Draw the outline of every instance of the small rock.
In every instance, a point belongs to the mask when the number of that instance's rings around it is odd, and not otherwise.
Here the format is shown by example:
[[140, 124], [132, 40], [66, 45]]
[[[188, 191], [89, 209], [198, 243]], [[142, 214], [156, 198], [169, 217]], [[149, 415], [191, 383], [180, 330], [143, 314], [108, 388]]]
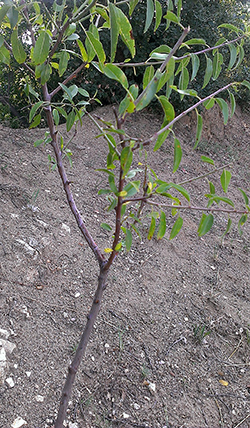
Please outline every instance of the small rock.
[[66, 232], [70, 233], [70, 227], [64, 223], [62, 223], [62, 226], [61, 226], [63, 230], [67, 231]]
[[124, 412], [122, 415], [122, 416], [124, 419], [128, 419], [130, 416], [130, 415]]
[[32, 372], [31, 371], [27, 371], [26, 374], [27, 377], [30, 377]]
[[9, 377], [7, 379], [6, 377], [6, 382], [10, 388], [13, 388], [15, 384], [13, 380], [13, 378]]
[[17, 417], [14, 421], [11, 426], [13, 428], [19, 428], [23, 426], [23, 425], [27, 425], [27, 422], [20, 417]]
[[139, 410], [140, 409], [140, 405], [136, 403], [134, 403], [133, 406], [135, 410]]
[[39, 402], [43, 402], [44, 401], [44, 397], [40, 395], [37, 395], [35, 398], [36, 401]]
[[77, 298], [81, 295], [80, 292], [76, 292], [75, 294], [75, 298]]
[[78, 428], [78, 424], [76, 423], [69, 422], [68, 427], [71, 428]]
[[0, 336], [6, 338], [4, 339], [9, 339], [7, 338], [11, 335], [10, 334], [7, 330], [3, 329], [0, 328]]
[[155, 393], [156, 389], [156, 387], [155, 383], [149, 382], [148, 385], [149, 390], [154, 393]]

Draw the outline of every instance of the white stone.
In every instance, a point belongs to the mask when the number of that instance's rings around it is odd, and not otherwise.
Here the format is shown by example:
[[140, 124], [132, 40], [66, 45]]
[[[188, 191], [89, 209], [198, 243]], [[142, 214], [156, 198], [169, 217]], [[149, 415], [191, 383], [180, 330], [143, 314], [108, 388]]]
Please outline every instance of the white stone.
[[128, 419], [130, 416], [130, 415], [124, 412], [122, 415], [122, 416], [124, 419]]
[[62, 226], [61, 226], [63, 230], [67, 231], [66, 232], [70, 233], [70, 227], [64, 223], [62, 223]]
[[44, 401], [44, 397], [40, 395], [37, 395], [35, 398], [36, 401], [39, 402], [43, 402]]
[[68, 427], [71, 428], [78, 428], [78, 424], [76, 423], [69, 422]]
[[27, 422], [20, 417], [17, 417], [14, 421], [11, 426], [13, 428], [19, 428], [23, 426], [23, 425], [27, 425]]
[[29, 377], [30, 377], [32, 372], [30, 371], [26, 371], [26, 376]]
[[140, 405], [136, 403], [135, 402], [133, 406], [135, 410], [139, 410], [140, 409]]
[[11, 354], [16, 347], [16, 345], [11, 342], [8, 341], [3, 339], [0, 339], [0, 347], [3, 347], [5, 349], [6, 353], [7, 353]]
[[5, 339], [9, 339], [7, 338], [11, 335], [10, 334], [7, 330], [3, 329], [0, 328], [0, 336], [4, 337]]
[[154, 383], [150, 382], [149, 381], [148, 387], [150, 391], [154, 393], [156, 390], [156, 385]]
[[75, 298], [77, 298], [81, 295], [80, 292], [76, 292], [75, 294]]
[[6, 382], [10, 388], [13, 388], [15, 384], [13, 380], [13, 378], [9, 377], [6, 379]]

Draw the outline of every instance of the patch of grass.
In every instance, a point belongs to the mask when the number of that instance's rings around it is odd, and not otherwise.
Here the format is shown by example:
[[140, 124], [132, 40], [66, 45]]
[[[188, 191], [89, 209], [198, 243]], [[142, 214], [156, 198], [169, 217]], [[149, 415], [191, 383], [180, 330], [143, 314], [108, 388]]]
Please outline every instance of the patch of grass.
[[206, 336], [210, 335], [211, 331], [212, 330], [208, 330], [206, 325], [204, 324], [205, 325], [198, 324], [200, 325], [194, 325], [193, 328], [193, 332], [194, 336], [197, 341], [202, 342], [202, 341]]

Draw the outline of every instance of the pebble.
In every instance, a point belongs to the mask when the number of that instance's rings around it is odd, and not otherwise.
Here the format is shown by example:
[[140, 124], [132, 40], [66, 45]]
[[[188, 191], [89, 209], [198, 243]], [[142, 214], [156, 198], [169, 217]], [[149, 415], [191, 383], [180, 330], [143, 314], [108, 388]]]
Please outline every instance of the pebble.
[[44, 401], [44, 397], [40, 395], [37, 395], [35, 398], [36, 401], [39, 402], [43, 402]]
[[23, 419], [21, 417], [17, 417], [14, 421], [11, 426], [11, 428], [19, 428], [23, 426], [23, 425], [27, 425], [27, 422]]
[[13, 388], [15, 384], [12, 377], [8, 377], [7, 379], [6, 377], [6, 382], [10, 388]]

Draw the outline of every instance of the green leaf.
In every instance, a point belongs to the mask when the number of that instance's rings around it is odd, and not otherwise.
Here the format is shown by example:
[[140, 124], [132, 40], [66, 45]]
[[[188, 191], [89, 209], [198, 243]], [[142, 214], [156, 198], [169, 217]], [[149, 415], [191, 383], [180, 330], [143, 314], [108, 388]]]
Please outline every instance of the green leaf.
[[2, 47], [1, 45], [0, 52], [0, 63], [4, 63], [5, 64], [10, 65], [10, 53], [8, 49], [7, 51], [7, 48], [3, 45]]
[[60, 125], [59, 124], [60, 119], [59, 114], [57, 109], [53, 109], [53, 112], [52, 112], [54, 120], [56, 126]]
[[220, 179], [222, 187], [224, 192], [227, 193], [228, 188], [231, 178], [231, 172], [224, 169], [221, 175]]
[[197, 115], [197, 121], [196, 136], [194, 148], [195, 149], [199, 143], [201, 138], [203, 124], [203, 120], [201, 115], [197, 112], [196, 111]]
[[108, 63], [107, 65], [106, 63], [102, 69], [105, 75], [110, 78], [117, 81], [126, 89], [128, 88], [128, 83], [127, 78], [123, 71], [118, 67], [112, 64]]
[[86, 35], [87, 38], [85, 43], [89, 54], [88, 60], [91, 61], [93, 60], [95, 56], [97, 56], [100, 63], [104, 63], [106, 59], [106, 56], [101, 42], [96, 38], [94, 36], [89, 30], [88, 32], [87, 30]]
[[[185, 44], [189, 46], [198, 45], [206, 45], [206, 41], [203, 39], [194, 38], [192, 39], [191, 39], [185, 42]], [[197, 56], [196, 54], [195, 56]]]
[[250, 82], [249, 82], [245, 80], [242, 82], [241, 81], [241, 85], [242, 85], [246, 87], [250, 90]]
[[220, 98], [215, 98], [215, 99], [221, 110], [223, 115], [224, 120], [224, 124], [226, 125], [228, 121], [229, 113], [228, 109], [228, 105], [224, 99]]
[[112, 231], [112, 230], [111, 226], [106, 223], [101, 223], [100, 227], [107, 231]]
[[[189, 75], [188, 71], [186, 67], [184, 67], [181, 72], [179, 79], [179, 89], [182, 90], [186, 90], [188, 86], [189, 82]], [[184, 95], [181, 95], [181, 100], [183, 99]]]
[[117, 244], [114, 250], [117, 251], [119, 251], [122, 247], [122, 242], [121, 242]]
[[59, 76], [61, 77], [67, 69], [69, 58], [70, 60], [70, 56], [68, 52], [64, 51], [62, 51], [60, 56], [59, 65]]
[[210, 193], [210, 194], [214, 195], [212, 194], [215, 194], [215, 187], [213, 183], [209, 181]]
[[207, 57], [207, 65], [202, 88], [203, 90], [206, 87], [209, 82], [213, 72], [213, 63], [211, 59]]
[[131, 16], [135, 8], [139, 1], [140, 0], [130, 0], [129, 5], [129, 16]]
[[41, 145], [44, 141], [44, 139], [38, 139], [40, 140], [36, 140], [34, 143], [34, 147], [37, 147]]
[[159, 224], [159, 227], [157, 235], [157, 239], [159, 240], [163, 238], [165, 234], [166, 230], [166, 216], [164, 212], [162, 210], [161, 212]]
[[35, 116], [33, 122], [30, 124], [29, 129], [31, 129], [36, 127], [40, 124], [41, 120], [41, 114], [37, 114], [39, 115]]
[[175, 173], [179, 166], [182, 158], [182, 151], [181, 147], [180, 142], [176, 137], [174, 140], [174, 160], [173, 173]]
[[130, 251], [132, 243], [132, 234], [130, 230], [128, 228], [126, 231], [126, 236], [125, 240], [126, 250], [129, 251]]
[[38, 101], [40, 102], [35, 103], [32, 107], [30, 111], [29, 118], [29, 122], [31, 122], [37, 111], [42, 105], [43, 103], [43, 101]]
[[200, 63], [200, 61], [198, 55], [192, 54], [191, 53], [192, 67], [192, 71], [191, 82], [195, 78], [199, 69]]
[[221, 237], [222, 239], [228, 232], [229, 234], [230, 228], [231, 230], [232, 221], [229, 217], [228, 220], [227, 226], [225, 231]]
[[133, 158], [133, 154], [131, 148], [129, 147], [124, 147], [121, 153], [120, 160], [121, 168], [123, 171], [123, 177], [124, 179], [129, 170], [132, 163]]
[[236, 106], [236, 103], [234, 95], [229, 91], [230, 102], [231, 106], [231, 114], [230, 116], [232, 117], [234, 115]]
[[32, 55], [32, 59], [36, 65], [44, 63], [47, 59], [49, 54], [50, 40], [50, 38], [47, 32], [43, 31], [42, 31], [39, 36], [35, 44], [34, 50]]
[[119, 34], [119, 28], [118, 21], [116, 15], [116, 7], [113, 3], [109, 2], [109, 6], [110, 24], [110, 30], [111, 36], [110, 34], [111, 42], [111, 62], [113, 62], [115, 58], [116, 50]]
[[143, 77], [143, 88], [144, 90], [152, 79], [154, 75], [154, 68], [151, 64], [151, 66], [146, 67]]
[[239, 56], [236, 64], [234, 68], [235, 69], [237, 69], [241, 63], [244, 57], [244, 50], [242, 46], [238, 46], [239, 54]]
[[219, 24], [218, 28], [225, 28], [235, 32], [238, 34], [241, 32], [242, 32], [242, 30], [231, 24], [225, 23], [220, 25]]
[[132, 27], [127, 17], [122, 11], [122, 10], [116, 7], [115, 11], [117, 22], [118, 20], [119, 28], [119, 34], [120, 34], [123, 41], [128, 48], [133, 58], [135, 54], [135, 41], [133, 36]]
[[0, 24], [1, 24], [5, 17], [7, 13], [11, 6], [12, 5], [5, 4], [7, 5], [3, 5], [0, 9]]
[[155, 24], [154, 31], [155, 33], [157, 29], [161, 23], [162, 15], [162, 10], [161, 3], [157, 0], [155, 0]]
[[75, 114], [74, 110], [71, 110], [71, 111], [68, 115], [66, 123], [66, 129], [68, 133], [69, 131], [72, 127], [74, 125], [75, 119]]
[[77, 43], [81, 53], [82, 58], [84, 62], [88, 62], [88, 55], [84, 47], [83, 43], [79, 40], [77, 40]]
[[146, 33], [150, 26], [152, 22], [154, 14], [154, 5], [153, 0], [147, 0], [147, 5], [146, 18], [144, 30], [144, 33]]
[[168, 10], [167, 14], [163, 16], [165, 17], [164, 18], [172, 22], [179, 23], [180, 19], [172, 12]]
[[234, 44], [229, 44], [228, 46], [230, 50], [230, 59], [228, 67], [228, 70], [230, 70], [234, 65], [236, 61], [237, 55], [237, 49]]
[[201, 160], [206, 163], [208, 163], [214, 165], [214, 161], [210, 158], [205, 156], [201, 156]]
[[238, 223], [238, 228], [240, 236], [243, 234], [243, 230], [242, 232], [241, 228], [245, 223], [247, 220], [247, 216], [245, 213], [240, 219]]
[[175, 113], [174, 108], [170, 102], [168, 100], [166, 96], [162, 95], [158, 97], [158, 99], [161, 105], [164, 112], [165, 117], [164, 118], [165, 125], [171, 122], [175, 117]]
[[156, 220], [154, 216], [151, 217], [151, 222], [147, 238], [149, 240], [151, 240], [154, 234], [156, 224]]
[[186, 199], [190, 202], [190, 196], [188, 192], [181, 186], [177, 184], [171, 182], [169, 183], [163, 183], [156, 189], [156, 193], [162, 194], [166, 193], [169, 189], [173, 188], [175, 189], [182, 194], [185, 198]]
[[21, 42], [18, 38], [17, 30], [13, 30], [12, 35], [11, 33], [11, 38], [12, 50], [15, 60], [20, 64], [26, 61], [26, 53], [23, 47]]
[[43, 85], [49, 80], [50, 76], [51, 72], [52, 74], [52, 69], [49, 63], [45, 63], [41, 64], [42, 68], [41, 69], [41, 84]]
[[246, 206], [250, 205], [249, 204], [249, 200], [246, 194], [243, 190], [244, 189], [239, 188], [239, 189], [243, 196]]
[[145, 89], [140, 95], [139, 97], [139, 101], [136, 106], [136, 110], [139, 111], [145, 108], [151, 101], [154, 97], [157, 91], [158, 85], [158, 83], [162, 75], [162, 74], [158, 68], [153, 78]]
[[183, 219], [179, 216], [175, 222], [172, 229], [170, 234], [170, 238], [169, 239], [171, 240], [175, 238], [177, 236], [181, 229], [183, 224]]
[[203, 213], [200, 222], [198, 229], [198, 235], [201, 236], [206, 235], [204, 234], [208, 233], [211, 228], [213, 224], [214, 219], [212, 214], [207, 215]]
[[167, 63], [165, 71], [162, 76], [159, 80], [158, 86], [157, 88], [157, 92], [167, 83], [172, 76], [174, 76], [175, 66], [175, 62], [174, 58], [170, 58], [169, 62]]
[[213, 107], [215, 102], [214, 98], [212, 98], [210, 99], [203, 102], [205, 103], [203, 103], [205, 107], [207, 110]]
[[18, 21], [18, 13], [17, 8], [16, 10], [14, 6], [13, 6], [8, 10], [7, 15], [7, 16], [9, 19], [11, 26], [12, 30], [15, 27]]
[[218, 49], [214, 57], [213, 62], [213, 80], [216, 80], [218, 77], [221, 71], [223, 62], [223, 58], [222, 54], [218, 52]]

